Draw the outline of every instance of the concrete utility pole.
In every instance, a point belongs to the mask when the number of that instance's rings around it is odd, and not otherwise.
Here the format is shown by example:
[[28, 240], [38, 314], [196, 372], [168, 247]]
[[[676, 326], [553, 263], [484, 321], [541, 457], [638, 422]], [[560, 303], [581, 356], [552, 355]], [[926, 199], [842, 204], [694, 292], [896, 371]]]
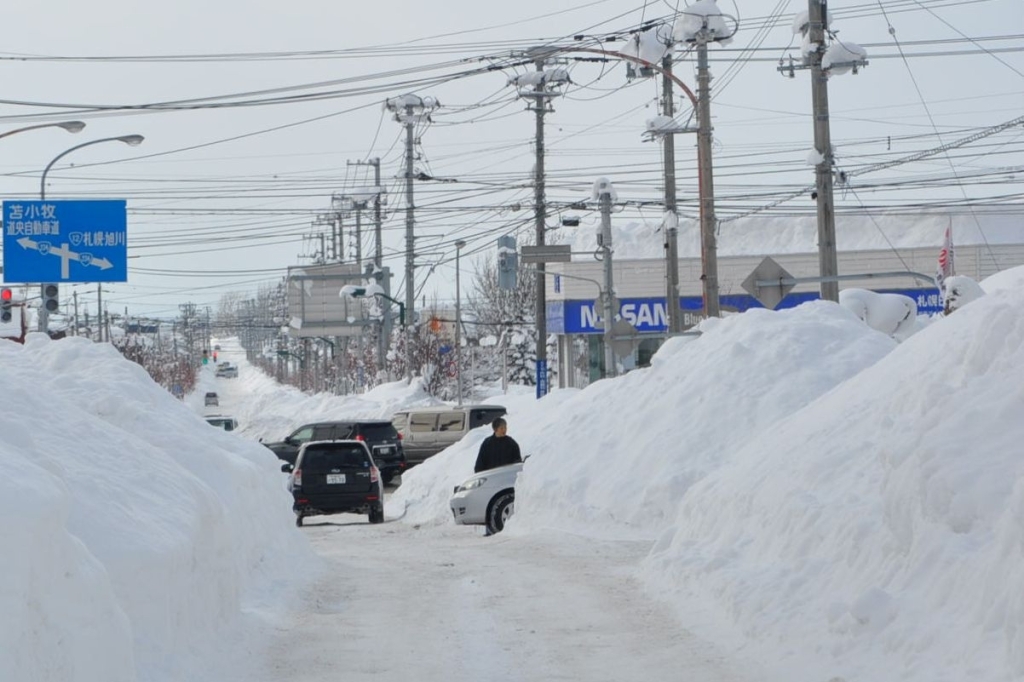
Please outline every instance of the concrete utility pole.
[[[665, 212], [672, 217], [664, 224], [666, 259], [666, 302], [668, 329], [671, 334], [682, 332], [682, 317], [679, 300], [678, 213], [676, 186], [675, 155], [674, 134], [668, 130], [662, 139], [663, 147]], [[672, 54], [669, 50], [662, 59], [662, 114], [670, 119], [674, 117], [674, 106], [672, 92]]]
[[461, 275], [461, 265], [460, 263], [461, 251], [466, 245], [465, 240], [459, 240], [455, 242], [456, 252], [456, 282], [455, 345], [456, 363], [457, 393], [458, 405], [462, 405], [463, 399], [462, 368], [461, 341], [461, 328], [462, 324], [461, 311], [461, 287], [460, 283]]
[[380, 172], [380, 158], [374, 158], [367, 161], [349, 161], [347, 165], [354, 165], [356, 166], [367, 165], [374, 167], [374, 185], [375, 189], [374, 202], [374, 237], [375, 241], [374, 260], [374, 265], [379, 269], [382, 265], [382, 233], [381, 196], [382, 190]]
[[413, 183], [414, 163], [414, 129], [413, 106], [405, 106], [406, 145], [405, 156], [406, 201], [406, 214], [405, 218], [406, 230], [405, 278], [406, 282], [405, 301], [406, 306], [407, 322], [411, 322], [415, 303], [415, 274], [414, 253], [415, 247], [414, 224], [414, 187]]
[[[405, 171], [406, 187], [406, 260], [405, 277], [406, 353], [407, 365], [411, 362], [411, 346], [415, 304], [415, 277], [414, 192], [413, 188], [414, 168], [414, 147], [415, 143], [414, 124], [430, 120], [430, 113], [438, 107], [439, 103], [432, 97], [424, 97], [408, 94], [386, 100], [385, 106], [395, 113], [395, 120], [403, 124], [406, 129]], [[406, 377], [411, 379], [411, 367], [406, 367]]]
[[[794, 27], [794, 32], [803, 34], [805, 38], [803, 63], [797, 66], [790, 58], [788, 66], [781, 63], [777, 70], [793, 79], [797, 69], [810, 69], [812, 80], [812, 106], [814, 122], [814, 147], [821, 160], [815, 166], [815, 194], [817, 213], [820, 289], [821, 299], [838, 302], [838, 270], [833, 188], [834, 155], [831, 145], [828, 94], [828, 78], [851, 70], [855, 75], [860, 68], [867, 65], [866, 50], [847, 40], [830, 47], [826, 43], [828, 28], [828, 9], [826, 0], [808, 0], [807, 24]], [[825, 63], [826, 51], [829, 57], [827, 69]]]
[[73, 335], [77, 337], [79, 334], [79, 321], [78, 300], [77, 291], [73, 291], [74, 313], [74, 325], [73, 323], [74, 334]]
[[613, 346], [614, 306], [614, 289], [612, 253], [611, 208], [612, 196], [610, 183], [605, 183], [599, 193], [599, 205], [601, 216], [601, 228], [599, 245], [603, 253], [604, 277], [604, 288], [601, 295], [603, 306], [603, 338], [605, 365], [604, 377], [615, 377], [617, 373], [615, 354]]
[[361, 267], [362, 263], [361, 234], [362, 230], [361, 217], [362, 211], [365, 206], [365, 202], [356, 202], [353, 204], [356, 216], [355, 239], [355, 261], [357, 266]]
[[[534, 187], [535, 209], [535, 237], [537, 247], [545, 244], [546, 193], [545, 180], [544, 117], [549, 104], [544, 81], [541, 79], [535, 87], [536, 97], [534, 101], [535, 121], [535, 168]], [[538, 271], [536, 277], [536, 306], [535, 311], [537, 332], [536, 353], [536, 372], [537, 398], [543, 397], [547, 393], [548, 375], [546, 342], [547, 336], [546, 313], [546, 287], [545, 274], [546, 264], [542, 262], [536, 265]], [[544, 59], [538, 59], [535, 63], [537, 72], [543, 72], [545, 64]]]
[[103, 319], [102, 289], [102, 283], [97, 283], [97, 318], [99, 325], [99, 342], [103, 342], [104, 338]]
[[[827, 18], [827, 0], [809, 0], [809, 41], [818, 47], [810, 55], [814, 125], [814, 145], [822, 159], [815, 167], [820, 276], [833, 277], [838, 275], [838, 271], [833, 194], [833, 154], [831, 148], [828, 94], [828, 75], [822, 68]], [[821, 299], [838, 302], [839, 284], [835, 281], [823, 281], [820, 286]]]
[[[536, 246], [545, 245], [546, 220], [544, 115], [552, 110], [550, 100], [557, 95], [556, 88], [569, 81], [568, 73], [563, 69], [545, 70], [546, 59], [554, 52], [550, 48], [542, 47], [526, 52], [535, 64], [535, 73], [518, 76], [512, 81], [519, 89], [519, 96], [531, 101], [527, 108], [535, 112], [535, 129], [534, 206]], [[545, 263], [538, 263], [536, 269], [536, 303], [535, 314], [537, 331], [536, 354], [536, 372], [537, 398], [543, 397], [548, 391], [546, 300]]]
[[708, 29], [706, 17], [703, 28], [697, 33], [696, 40], [698, 63], [698, 149], [700, 169], [701, 209], [700, 215], [701, 229], [701, 247], [702, 251], [704, 311], [705, 317], [716, 317], [720, 316], [716, 234], [717, 222], [715, 211], [712, 154], [713, 130], [710, 113], [711, 93], [708, 59], [708, 45], [714, 35]]

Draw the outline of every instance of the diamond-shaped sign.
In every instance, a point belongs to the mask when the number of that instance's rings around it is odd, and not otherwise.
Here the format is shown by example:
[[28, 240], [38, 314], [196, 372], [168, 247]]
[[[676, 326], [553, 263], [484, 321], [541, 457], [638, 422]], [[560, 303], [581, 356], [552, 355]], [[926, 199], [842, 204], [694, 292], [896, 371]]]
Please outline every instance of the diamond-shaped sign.
[[[794, 287], [794, 284], [783, 284], [781, 280], [792, 279], [792, 275], [770, 257], [765, 257], [749, 276], [742, 282], [742, 288], [750, 294], [768, 309], [774, 309]], [[765, 282], [770, 281], [778, 283], [758, 287], [757, 281]]]

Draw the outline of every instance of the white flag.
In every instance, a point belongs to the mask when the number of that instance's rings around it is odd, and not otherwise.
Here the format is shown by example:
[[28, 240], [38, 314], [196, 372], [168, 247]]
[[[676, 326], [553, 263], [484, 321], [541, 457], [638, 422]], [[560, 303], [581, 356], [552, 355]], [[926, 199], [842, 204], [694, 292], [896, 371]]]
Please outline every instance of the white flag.
[[944, 280], [955, 274], [954, 257], [954, 249], [951, 236], [951, 225], [946, 229], [943, 247], [939, 254], [937, 271], [935, 280], [941, 296], [942, 293]]

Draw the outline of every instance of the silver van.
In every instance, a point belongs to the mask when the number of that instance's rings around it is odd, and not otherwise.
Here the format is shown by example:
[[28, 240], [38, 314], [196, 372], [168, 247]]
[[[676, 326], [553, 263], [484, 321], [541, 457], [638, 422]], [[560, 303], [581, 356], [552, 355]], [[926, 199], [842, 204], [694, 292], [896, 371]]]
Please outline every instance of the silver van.
[[441, 406], [403, 410], [395, 413], [392, 418], [392, 423], [401, 436], [403, 447], [409, 466], [419, 463], [460, 440], [470, 430], [490, 424], [494, 419], [505, 414], [507, 409], [498, 405], [464, 405], [462, 406]]

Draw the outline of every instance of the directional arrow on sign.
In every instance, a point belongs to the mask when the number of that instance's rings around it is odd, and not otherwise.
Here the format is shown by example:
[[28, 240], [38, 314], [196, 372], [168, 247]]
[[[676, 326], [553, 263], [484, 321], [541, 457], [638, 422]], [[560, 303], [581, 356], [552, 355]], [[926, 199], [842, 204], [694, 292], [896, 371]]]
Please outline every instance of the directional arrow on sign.
[[70, 250], [67, 242], [58, 247], [54, 247], [47, 242], [37, 242], [27, 236], [17, 240], [18, 244], [25, 249], [34, 249], [45, 255], [54, 255], [61, 258], [61, 279], [69, 279], [69, 261], [74, 260], [85, 266], [94, 266], [104, 270], [112, 268], [113, 264], [105, 258], [97, 258], [89, 253], [78, 253]]

